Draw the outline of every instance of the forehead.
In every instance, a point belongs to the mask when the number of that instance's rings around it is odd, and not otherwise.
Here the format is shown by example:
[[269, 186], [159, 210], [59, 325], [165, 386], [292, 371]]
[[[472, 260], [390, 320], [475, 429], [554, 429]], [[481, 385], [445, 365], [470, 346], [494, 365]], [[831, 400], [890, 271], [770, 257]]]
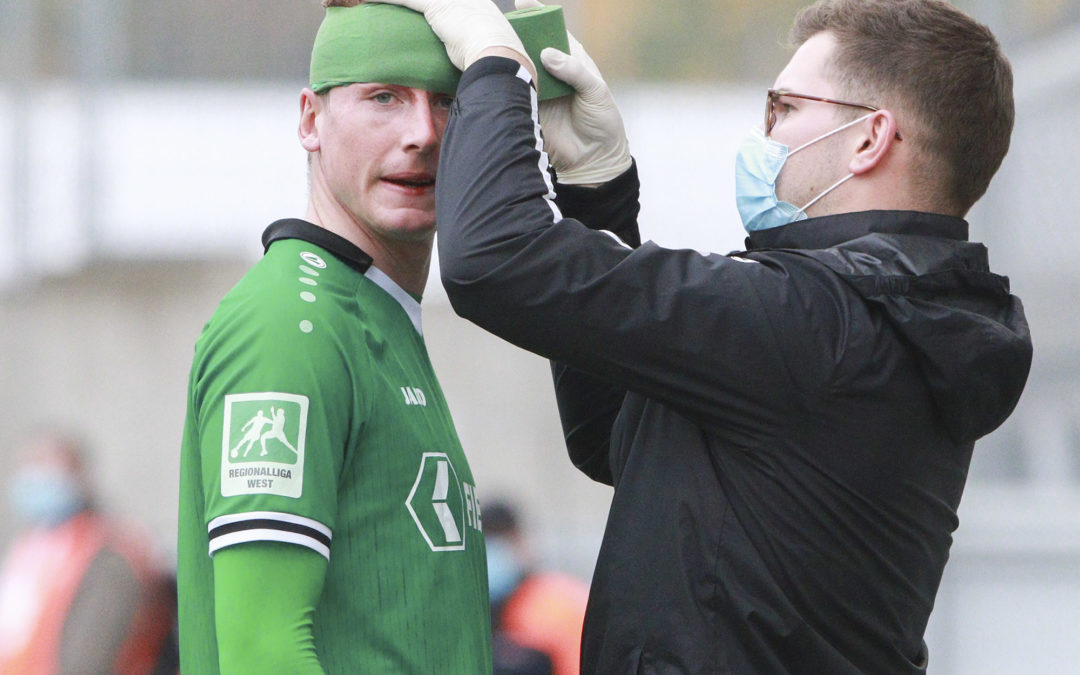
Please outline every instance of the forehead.
[[827, 97], [834, 97], [836, 93], [834, 85], [827, 76], [828, 65], [836, 47], [835, 38], [829, 32], [822, 32], [814, 35], [800, 46], [775, 81], [774, 88], [786, 90], [796, 93], [808, 94]]

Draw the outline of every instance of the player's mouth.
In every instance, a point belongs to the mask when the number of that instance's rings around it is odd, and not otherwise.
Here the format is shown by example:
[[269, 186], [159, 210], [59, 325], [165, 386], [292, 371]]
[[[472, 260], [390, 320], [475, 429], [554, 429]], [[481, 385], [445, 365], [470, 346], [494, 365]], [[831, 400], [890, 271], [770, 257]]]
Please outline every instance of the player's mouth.
[[424, 194], [435, 186], [435, 175], [424, 172], [402, 172], [394, 174], [383, 176], [382, 181], [401, 190], [413, 194]]

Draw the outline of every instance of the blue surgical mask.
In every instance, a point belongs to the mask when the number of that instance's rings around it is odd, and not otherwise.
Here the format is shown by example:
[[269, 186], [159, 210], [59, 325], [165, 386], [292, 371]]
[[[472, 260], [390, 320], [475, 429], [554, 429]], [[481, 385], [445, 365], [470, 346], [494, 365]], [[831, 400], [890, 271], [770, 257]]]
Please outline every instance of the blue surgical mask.
[[12, 478], [8, 493], [9, 503], [16, 516], [28, 524], [49, 527], [59, 525], [86, 508], [86, 503], [75, 481], [67, 474], [61, 471], [37, 468], [27, 468], [16, 473]]
[[792, 150], [785, 145], [768, 138], [760, 128], [754, 128], [743, 142], [736, 157], [735, 171], [737, 207], [746, 230], [752, 232], [777, 227], [806, 218], [806, 209], [855, 175], [849, 173], [802, 207], [779, 200], [776, 194], [776, 181], [788, 157], [815, 143], [858, 123], [871, 116], [866, 115], [843, 125]]
[[523, 569], [516, 556], [511, 543], [500, 538], [490, 536], [485, 543], [487, 561], [490, 601], [494, 604], [498, 604], [507, 598], [513, 591], [523, 576]]

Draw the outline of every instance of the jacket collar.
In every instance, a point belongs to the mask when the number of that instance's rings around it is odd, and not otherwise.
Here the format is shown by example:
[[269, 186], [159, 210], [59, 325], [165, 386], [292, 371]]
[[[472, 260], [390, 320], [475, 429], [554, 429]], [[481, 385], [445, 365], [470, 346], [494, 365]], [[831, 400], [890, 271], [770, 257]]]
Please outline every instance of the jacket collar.
[[871, 233], [920, 235], [967, 241], [968, 237], [968, 223], [960, 218], [938, 214], [910, 211], [863, 211], [812, 218], [769, 229], [752, 232], [746, 240], [747, 250], [768, 248], [805, 249], [819, 249], [830, 248]]
[[304, 220], [292, 218], [275, 221], [267, 227], [262, 236], [262, 242], [265, 252], [274, 241], [285, 239], [299, 239], [316, 245], [331, 253], [361, 273], [366, 273], [373, 263], [372, 257], [348, 240], [324, 228]]

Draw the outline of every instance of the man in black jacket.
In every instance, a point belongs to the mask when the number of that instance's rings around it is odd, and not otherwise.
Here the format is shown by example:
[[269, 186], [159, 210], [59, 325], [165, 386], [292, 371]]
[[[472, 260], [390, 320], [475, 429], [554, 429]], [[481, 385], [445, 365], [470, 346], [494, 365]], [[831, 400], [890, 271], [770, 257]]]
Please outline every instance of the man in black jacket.
[[[798, 48], [767, 96], [767, 116], [737, 157], [737, 204], [749, 234], [747, 250], [725, 256], [664, 249], [638, 238], [636, 177], [611, 95], [587, 55], [543, 53], [543, 66], [575, 87], [577, 95], [539, 109], [545, 140], [539, 141], [531, 64], [481, 0], [392, 0], [424, 12], [463, 74], [445, 138], [436, 193], [443, 283], [457, 312], [512, 343], [552, 359], [560, 413], [571, 458], [586, 475], [614, 486], [610, 516], [595, 571], [583, 637], [582, 670], [588, 673], [914, 673], [926, 671], [928, 657], [923, 636], [948, 554], [974, 441], [999, 426], [1013, 410], [1027, 378], [1032, 347], [1020, 300], [1010, 294], [1007, 278], [989, 272], [985, 247], [971, 242], [963, 216], [984, 191], [1007, 151], [1013, 118], [1011, 71], [989, 30], [940, 0], [823, 0], [799, 14], [792, 35]], [[550, 183], [545, 149], [559, 174]]]

